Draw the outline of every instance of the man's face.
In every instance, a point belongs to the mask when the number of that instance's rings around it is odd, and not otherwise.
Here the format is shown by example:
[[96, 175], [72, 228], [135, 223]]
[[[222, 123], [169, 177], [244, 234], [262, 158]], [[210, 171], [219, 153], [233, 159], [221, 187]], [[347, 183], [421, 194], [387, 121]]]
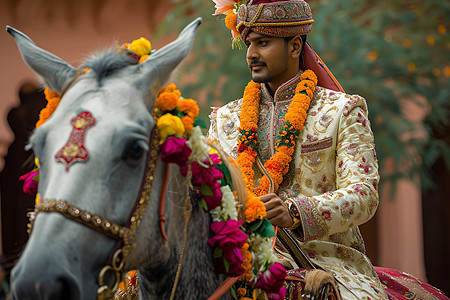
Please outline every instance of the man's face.
[[292, 71], [292, 66], [289, 65], [290, 60], [288, 44], [283, 38], [272, 37], [260, 34], [252, 31], [246, 38], [245, 43], [247, 46], [247, 61], [254, 81], [261, 83], [268, 83], [273, 92], [282, 84], [294, 76], [298, 71], [298, 65], [295, 71]]

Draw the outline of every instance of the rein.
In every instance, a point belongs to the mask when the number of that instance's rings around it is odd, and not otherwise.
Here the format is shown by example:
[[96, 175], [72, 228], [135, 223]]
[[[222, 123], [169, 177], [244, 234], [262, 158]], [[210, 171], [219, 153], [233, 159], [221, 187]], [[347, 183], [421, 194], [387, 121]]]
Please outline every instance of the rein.
[[[156, 166], [156, 160], [158, 156], [159, 142], [157, 129], [153, 129], [150, 140], [151, 146], [148, 157], [145, 175], [142, 184], [140, 194], [136, 201], [133, 209], [125, 226], [119, 225], [95, 214], [88, 212], [70, 204], [63, 200], [50, 199], [46, 198], [37, 205], [35, 209], [36, 215], [40, 212], [56, 212], [71, 220], [75, 221], [112, 238], [119, 240], [117, 245], [113, 250], [109, 264], [102, 268], [98, 276], [98, 281], [99, 287], [97, 291], [97, 300], [112, 299], [124, 272], [123, 268], [127, 257], [136, 245], [136, 231], [147, 208], [154, 178], [154, 173]], [[115, 280], [112, 287], [105, 283], [105, 275], [109, 272], [113, 272], [115, 276]], [[32, 228], [33, 220], [31, 220], [30, 229]]]

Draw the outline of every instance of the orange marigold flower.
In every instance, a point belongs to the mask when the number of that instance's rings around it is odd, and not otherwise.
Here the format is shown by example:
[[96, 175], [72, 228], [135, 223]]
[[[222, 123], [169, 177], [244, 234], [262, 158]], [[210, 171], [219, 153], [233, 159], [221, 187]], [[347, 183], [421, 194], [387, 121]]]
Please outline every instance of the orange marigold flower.
[[[241, 280], [249, 281], [252, 276], [252, 266], [251, 261], [252, 257], [251, 253], [248, 249], [250, 245], [246, 242], [240, 250], [243, 258], [242, 268], [243, 267], [245, 271], [244, 272], [241, 276]], [[245, 296], [246, 290], [242, 289], [245, 290], [240, 292], [244, 292], [241, 296]], [[238, 290], [238, 295], [239, 293], [239, 288]]]
[[240, 129], [247, 131], [249, 131], [254, 128], [256, 129], [257, 127], [256, 123], [249, 121], [247, 122], [243, 122], [240, 127]]
[[[238, 297], [242, 297], [246, 295], [247, 290], [244, 288], [238, 288], [236, 292]], [[243, 277], [244, 277], [244, 275], [240, 276]], [[245, 281], [247, 281], [246, 278]]]
[[192, 99], [179, 99], [178, 104], [178, 109], [180, 112], [187, 113], [187, 115], [195, 119], [198, 116], [199, 112], [199, 108], [196, 101]]
[[317, 78], [315, 74], [312, 70], [305, 70], [301, 75], [300, 77], [302, 81], [303, 80], [308, 79], [314, 82], [315, 85], [317, 85]]
[[39, 115], [39, 119], [35, 126], [36, 126], [37, 129], [39, 127], [47, 121], [56, 109], [61, 99], [60, 94], [51, 90], [47, 87], [44, 91], [44, 94], [47, 101], [48, 101], [46, 107], [42, 109]]
[[156, 100], [156, 107], [160, 109], [162, 112], [166, 111], [170, 111], [176, 108], [178, 103], [179, 97], [176, 92], [164, 92], [160, 93]]
[[180, 94], [179, 96], [181, 96], [181, 94], [179, 91], [179, 90], [176, 89], [176, 85], [173, 83], [172, 83], [167, 86], [163, 88], [161, 88], [158, 95], [164, 92], [173, 92], [178, 91]]
[[245, 210], [244, 215], [246, 222], [250, 223], [258, 219], [262, 219], [267, 215], [266, 210], [264, 203], [260, 201], [259, 197], [256, 197], [252, 195], [249, 195], [248, 198], [247, 202], [245, 206]]
[[240, 33], [239, 32], [236, 28], [237, 24], [237, 15], [232, 11], [230, 11], [227, 15], [225, 20], [225, 24], [227, 28], [231, 30], [234, 34], [234, 35], [239, 36]]
[[193, 127], [194, 121], [191, 117], [187, 116], [185, 116], [181, 118], [181, 120], [185, 128], [185, 134], [188, 134], [191, 130]]

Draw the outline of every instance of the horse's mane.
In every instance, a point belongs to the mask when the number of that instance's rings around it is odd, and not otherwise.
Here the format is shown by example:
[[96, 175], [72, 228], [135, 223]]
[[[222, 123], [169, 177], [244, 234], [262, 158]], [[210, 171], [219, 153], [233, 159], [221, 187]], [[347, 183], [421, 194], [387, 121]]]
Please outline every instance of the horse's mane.
[[234, 189], [237, 194], [238, 210], [238, 220], [244, 220], [243, 214], [246, 201], [247, 197], [247, 190], [243, 179], [240, 172], [239, 167], [232, 157], [226, 153], [216, 144], [212, 142], [208, 142], [209, 146], [216, 150], [219, 154], [223, 163], [224, 163], [230, 172], [232, 179]]
[[84, 63], [82, 68], [88, 68], [94, 71], [96, 75], [97, 81], [100, 87], [105, 79], [116, 71], [121, 69], [132, 64], [136, 64], [138, 62], [136, 60], [128, 55], [121, 53], [116, 50], [111, 49], [94, 55]]

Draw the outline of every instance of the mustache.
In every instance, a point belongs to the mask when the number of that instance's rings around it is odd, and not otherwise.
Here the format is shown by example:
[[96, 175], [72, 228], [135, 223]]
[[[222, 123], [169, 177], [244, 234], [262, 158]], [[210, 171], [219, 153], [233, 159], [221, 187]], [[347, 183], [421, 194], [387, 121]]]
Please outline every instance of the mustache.
[[263, 61], [256, 60], [252, 60], [249, 64], [249, 68], [252, 69], [254, 65], [267, 66], [267, 64]]

